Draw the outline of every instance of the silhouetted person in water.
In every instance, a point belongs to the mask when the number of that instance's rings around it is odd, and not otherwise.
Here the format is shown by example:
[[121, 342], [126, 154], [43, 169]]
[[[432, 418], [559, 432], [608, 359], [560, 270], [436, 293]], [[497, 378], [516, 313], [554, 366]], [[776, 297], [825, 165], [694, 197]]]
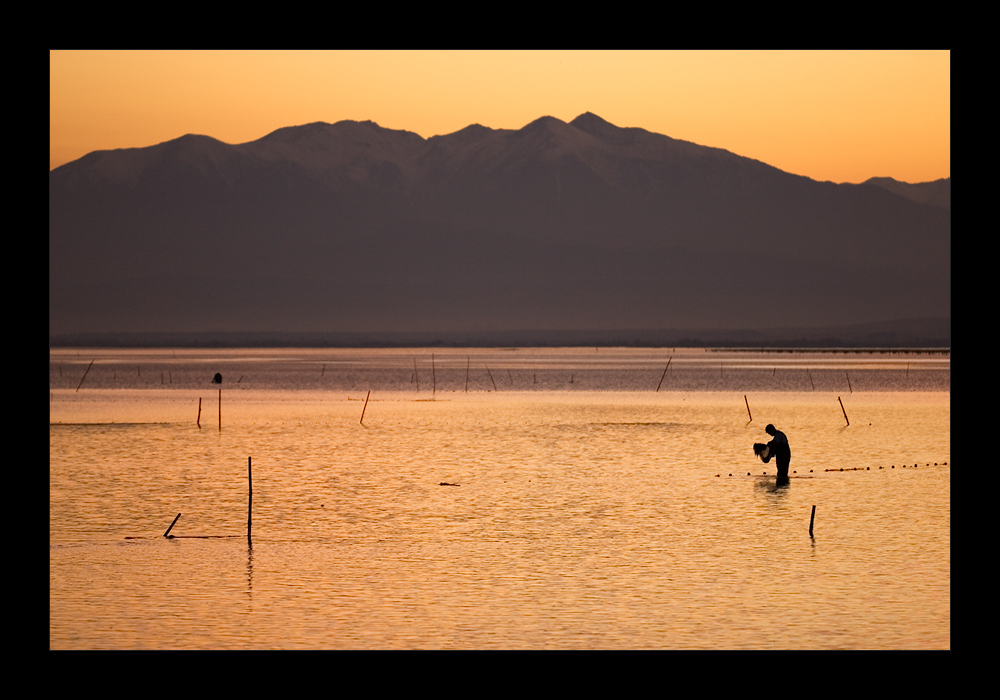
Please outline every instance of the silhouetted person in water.
[[790, 449], [786, 436], [775, 428], [772, 424], [768, 424], [764, 430], [773, 437], [769, 443], [755, 443], [753, 447], [755, 453], [767, 464], [774, 457], [778, 471], [776, 485], [783, 485], [788, 483], [788, 471], [790, 459]]
[[778, 471], [777, 476], [777, 484], [788, 483], [788, 473], [791, 454], [787, 438], [783, 432], [777, 430], [772, 424], [768, 424], [765, 429], [766, 433], [772, 436], [772, 440], [767, 443], [768, 454], [774, 457]]

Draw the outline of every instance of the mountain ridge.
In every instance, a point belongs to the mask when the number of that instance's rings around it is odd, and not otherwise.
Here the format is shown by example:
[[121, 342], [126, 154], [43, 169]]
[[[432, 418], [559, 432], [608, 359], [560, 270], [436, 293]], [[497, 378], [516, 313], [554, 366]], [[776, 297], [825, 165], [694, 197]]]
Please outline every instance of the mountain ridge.
[[402, 332], [431, 327], [461, 329], [686, 327], [825, 326], [894, 318], [950, 315], [950, 210], [891, 190], [881, 180], [851, 186], [815, 181], [721, 149], [680, 141], [636, 127], [622, 128], [586, 111], [568, 123], [546, 115], [517, 130], [471, 125], [449, 134], [424, 138], [412, 132], [349, 120], [284, 127], [245, 144], [230, 145], [206, 136], [190, 135], [145, 148], [95, 152], [50, 172], [50, 333], [137, 330], [219, 330]]

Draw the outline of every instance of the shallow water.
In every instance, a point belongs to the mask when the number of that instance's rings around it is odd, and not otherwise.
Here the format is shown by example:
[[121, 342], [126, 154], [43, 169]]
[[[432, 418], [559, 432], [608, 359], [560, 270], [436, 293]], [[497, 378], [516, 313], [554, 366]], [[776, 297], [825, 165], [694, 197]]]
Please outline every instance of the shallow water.
[[[437, 648], [586, 649], [938, 649], [950, 647], [950, 369], [947, 355], [727, 352], [589, 349], [397, 350], [52, 350], [50, 370], [50, 646], [61, 649]], [[771, 466], [756, 460], [751, 449], [769, 421], [785, 431], [793, 448], [791, 483], [776, 489]], [[252, 471], [252, 539], [248, 541], [249, 466]], [[172, 539], [162, 537], [179, 512]]]

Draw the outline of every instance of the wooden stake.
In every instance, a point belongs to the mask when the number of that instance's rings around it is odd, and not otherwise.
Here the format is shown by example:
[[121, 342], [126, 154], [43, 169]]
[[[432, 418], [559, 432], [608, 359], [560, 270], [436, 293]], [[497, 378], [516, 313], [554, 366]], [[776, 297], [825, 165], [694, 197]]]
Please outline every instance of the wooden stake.
[[846, 411], [844, 408], [840, 397], [838, 395], [838, 401], [840, 404], [846, 421], [848, 426], [849, 426], [849, 419], [847, 418]]
[[658, 391], [667, 371], [669, 367], [669, 365], [672, 360], [672, 355], [668, 360], [668, 362], [661, 376], [661, 378], [656, 389], [656, 393]]
[[247, 536], [249, 545], [252, 546], [251, 532], [252, 526], [252, 468], [251, 457], [248, 457], [248, 485], [249, 489], [248, 494], [248, 529]]
[[484, 367], [486, 367], [486, 368], [494, 387], [494, 391], [498, 391], [494, 380], [493, 379], [492, 375], [488, 367], [484, 363]]
[[78, 386], [76, 391], [78, 392], [91, 367], [96, 359], [92, 360], [84, 374]]
[[813, 530], [816, 508], [814, 504], [812, 507], [812, 513], [810, 521], [809, 532], [811, 539], [813, 536]]
[[748, 402], [747, 397], [745, 394], [745, 401], [747, 408], [750, 421], [752, 422], [752, 415], [750, 411]]
[[852, 389], [848, 373], [845, 370], [845, 376], [847, 379], [847, 380], [849, 387], [850, 393], [853, 393], [853, 389]]
[[200, 417], [202, 405], [202, 400], [199, 396], [198, 413], [197, 419], [196, 421], [199, 428], [200, 428]]
[[178, 513], [166, 531], [163, 536], [164, 538], [168, 537], [170, 531], [181, 515], [181, 513]]
[[364, 415], [370, 395], [370, 391], [369, 389], [366, 399], [361, 417], [360, 423], [363, 425], [363, 419]]

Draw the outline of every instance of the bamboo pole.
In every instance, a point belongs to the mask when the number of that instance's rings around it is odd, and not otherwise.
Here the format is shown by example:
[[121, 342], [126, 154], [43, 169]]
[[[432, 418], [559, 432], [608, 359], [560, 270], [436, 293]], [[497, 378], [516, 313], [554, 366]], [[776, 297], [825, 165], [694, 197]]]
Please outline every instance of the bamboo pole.
[[178, 513], [176, 517], [174, 519], [171, 524], [165, 532], [163, 536], [165, 538], [169, 537], [169, 533], [181, 515], [181, 513]]
[[202, 399], [203, 398], [199, 397], [198, 411], [198, 415], [196, 421], [199, 428], [200, 428], [200, 418], [202, 406]]
[[82, 384], [90, 370], [91, 367], [96, 360], [96, 359], [92, 360], [84, 374], [76, 390], [78, 393], [80, 386], [81, 388]]
[[672, 355], [668, 360], [668, 362], [661, 376], [661, 378], [656, 389], [656, 392], [658, 392], [667, 371], [669, 367], [669, 365], [672, 360]]
[[744, 397], [748, 412], [748, 415], [751, 422], [752, 422], [752, 415], [750, 411], [748, 402], [746, 394]]
[[809, 532], [811, 539], [813, 536], [813, 530], [816, 508], [815, 504], [812, 507], [812, 512], [810, 521]]
[[849, 426], [849, 419], [847, 418], [846, 411], [844, 408], [840, 397], [838, 395], [838, 401], [840, 404], [846, 421], [848, 426]]
[[366, 409], [367, 405], [370, 395], [370, 391], [369, 389], [366, 399], [361, 417], [360, 424], [363, 425], [363, 419]]
[[251, 529], [252, 531], [252, 464], [251, 457], [248, 456], [248, 516], [247, 533], [248, 545], [252, 546]]
[[853, 393], [853, 391], [849, 377], [848, 373], [845, 370], [845, 376], [847, 380], [849, 387], [850, 393]]

